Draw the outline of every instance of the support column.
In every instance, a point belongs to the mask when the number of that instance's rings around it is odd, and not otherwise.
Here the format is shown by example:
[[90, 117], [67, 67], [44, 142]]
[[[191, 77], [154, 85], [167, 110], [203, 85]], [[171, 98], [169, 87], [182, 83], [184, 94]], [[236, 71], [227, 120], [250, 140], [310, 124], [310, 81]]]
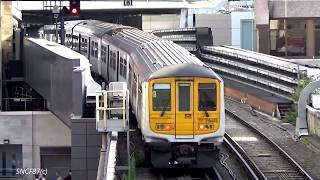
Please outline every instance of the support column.
[[188, 13], [188, 9], [181, 9], [180, 18], [180, 28], [184, 28], [187, 27], [187, 21]]
[[315, 24], [314, 19], [308, 19], [306, 25], [306, 56], [311, 57], [315, 56]]
[[257, 49], [255, 50], [258, 52], [266, 54], [270, 54], [270, 35], [269, 24], [263, 24], [265, 25], [260, 24], [262, 25], [256, 25], [257, 32], [256, 37], [257, 37], [256, 42]]
[[0, 109], [2, 112], [2, 91], [3, 79], [2, 75], [3, 69], [3, 65], [10, 59], [12, 59], [12, 42], [13, 30], [12, 9], [12, 2], [10, 1], [0, 1], [0, 17], [1, 15], [0, 22], [0, 72]]
[[12, 10], [12, 2], [10, 1], [2, 1], [1, 4], [1, 37], [2, 53], [2, 57], [3, 63], [5, 63], [10, 59], [12, 58], [12, 45], [13, 29]]

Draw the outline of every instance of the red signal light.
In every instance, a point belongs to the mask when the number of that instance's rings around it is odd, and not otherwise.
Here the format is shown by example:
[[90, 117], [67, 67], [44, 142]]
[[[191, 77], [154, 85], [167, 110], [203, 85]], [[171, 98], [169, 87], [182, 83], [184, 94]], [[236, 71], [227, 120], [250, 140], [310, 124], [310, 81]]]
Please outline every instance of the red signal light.
[[80, 8], [80, 0], [70, 0], [70, 8], [71, 16], [79, 16]]
[[71, 10], [72, 14], [77, 14], [78, 12], [79, 11], [75, 8], [74, 8]]

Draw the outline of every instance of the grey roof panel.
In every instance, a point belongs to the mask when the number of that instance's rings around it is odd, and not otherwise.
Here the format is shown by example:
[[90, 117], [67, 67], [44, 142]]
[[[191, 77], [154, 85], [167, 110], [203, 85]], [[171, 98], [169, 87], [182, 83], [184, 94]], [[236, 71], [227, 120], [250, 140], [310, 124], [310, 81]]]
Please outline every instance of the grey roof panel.
[[[187, 64], [194, 64], [197, 66], [181, 65], [191, 69], [189, 69], [191, 73], [185, 74], [190, 76], [195, 73], [202, 77], [210, 77], [217, 78], [218, 76], [210, 69], [203, 67], [204, 63], [185, 49], [169, 40], [162, 39], [152, 34], [130, 27], [93, 20], [87, 20], [85, 23], [81, 23], [75, 26], [76, 30], [87, 32], [108, 41], [109, 42], [126, 52], [131, 56], [131, 59], [140, 73], [140, 78], [147, 81], [151, 76], [154, 77], [154, 72], [161, 71], [160, 75], [165, 76], [165, 71], [161, 70], [167, 66], [170, 66], [180, 68], [176, 64], [186, 63]], [[200, 73], [198, 69], [205, 70]], [[210, 70], [212, 74], [210, 75]]]
[[212, 78], [219, 79], [219, 78], [216, 73], [213, 72], [210, 68], [194, 64], [187, 64], [183, 63], [185, 64], [178, 64], [170, 66], [166, 66], [151, 74], [149, 78], [149, 80], [152, 79], [163, 78], [175, 76], [176, 77], [197, 77]]

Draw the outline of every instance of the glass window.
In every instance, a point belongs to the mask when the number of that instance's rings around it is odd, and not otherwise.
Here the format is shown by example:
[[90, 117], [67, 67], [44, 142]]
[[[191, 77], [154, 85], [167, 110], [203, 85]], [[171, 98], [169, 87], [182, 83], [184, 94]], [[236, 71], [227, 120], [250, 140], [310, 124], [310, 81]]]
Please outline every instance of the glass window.
[[190, 83], [179, 83], [178, 87], [179, 99], [179, 111], [190, 111]]
[[132, 92], [134, 98], [136, 95], [136, 91], [137, 81], [137, 77], [135, 73], [133, 73], [133, 81], [132, 90], [133, 94]]
[[305, 20], [301, 20], [289, 19], [287, 21], [287, 55], [290, 56], [305, 56], [306, 54], [306, 22]]
[[121, 56], [120, 61], [119, 67], [120, 71], [120, 75], [123, 76], [123, 59]]
[[106, 63], [106, 47], [105, 46], [101, 46], [101, 58], [102, 62]]
[[110, 51], [110, 67], [115, 70], [116, 70], [116, 54], [114, 52]]
[[116, 53], [113, 53], [113, 69], [116, 70], [117, 62], [116, 60], [117, 56], [116, 58]]
[[285, 50], [286, 52], [285, 43], [285, 35], [284, 24], [284, 20], [282, 19], [280, 20], [270, 20], [270, 53], [271, 55], [280, 56], [285, 56]]
[[97, 42], [91, 41], [91, 50], [90, 48], [91, 53], [90, 53], [92, 57], [94, 57], [98, 58], [98, 43]]
[[316, 42], [315, 47], [315, 54], [316, 56], [320, 56], [320, 18], [319, 18], [315, 20], [315, 39], [316, 37], [315, 44]]
[[87, 42], [88, 44], [87, 39], [83, 38], [81, 38], [81, 53], [83, 53], [87, 54], [88, 53], [87, 50], [88, 52], [87, 48], [88, 50], [87, 44], [88, 46]]
[[215, 111], [216, 109], [216, 104], [217, 100], [216, 95], [216, 85], [213, 83], [199, 83], [198, 92], [199, 97], [198, 104], [198, 110], [201, 111]]
[[126, 73], [127, 69], [127, 65], [125, 64], [127, 64], [127, 60], [125, 59], [123, 59], [123, 76], [125, 79], [127, 74]]
[[98, 57], [98, 43], [97, 42], [93, 43], [95, 44], [94, 51], [95, 52], [94, 55], [97, 59]]
[[153, 87], [152, 97], [153, 101], [153, 111], [171, 111], [171, 89], [170, 84], [154, 84]]
[[73, 35], [72, 39], [73, 38], [72, 42], [73, 40], [72, 44], [73, 42], [72, 46], [74, 51], [75, 50], [78, 51], [79, 49], [78, 50], [79, 46], [79, 40], [78, 36], [74, 35]]
[[112, 66], [113, 63], [112, 61], [113, 59], [113, 54], [111, 50], [110, 52], [110, 60], [109, 64], [111, 68], [113, 68], [113, 64]]

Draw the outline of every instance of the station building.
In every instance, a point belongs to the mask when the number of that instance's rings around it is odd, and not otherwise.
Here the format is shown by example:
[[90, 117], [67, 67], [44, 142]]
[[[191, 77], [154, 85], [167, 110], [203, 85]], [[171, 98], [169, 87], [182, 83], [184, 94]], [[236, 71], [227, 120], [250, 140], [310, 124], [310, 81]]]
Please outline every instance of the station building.
[[260, 0], [255, 2], [255, 20], [257, 32], [257, 46], [258, 52], [290, 58], [311, 58], [320, 56], [320, 1], [314, 0], [306, 0], [302, 1], [294, 0]]

